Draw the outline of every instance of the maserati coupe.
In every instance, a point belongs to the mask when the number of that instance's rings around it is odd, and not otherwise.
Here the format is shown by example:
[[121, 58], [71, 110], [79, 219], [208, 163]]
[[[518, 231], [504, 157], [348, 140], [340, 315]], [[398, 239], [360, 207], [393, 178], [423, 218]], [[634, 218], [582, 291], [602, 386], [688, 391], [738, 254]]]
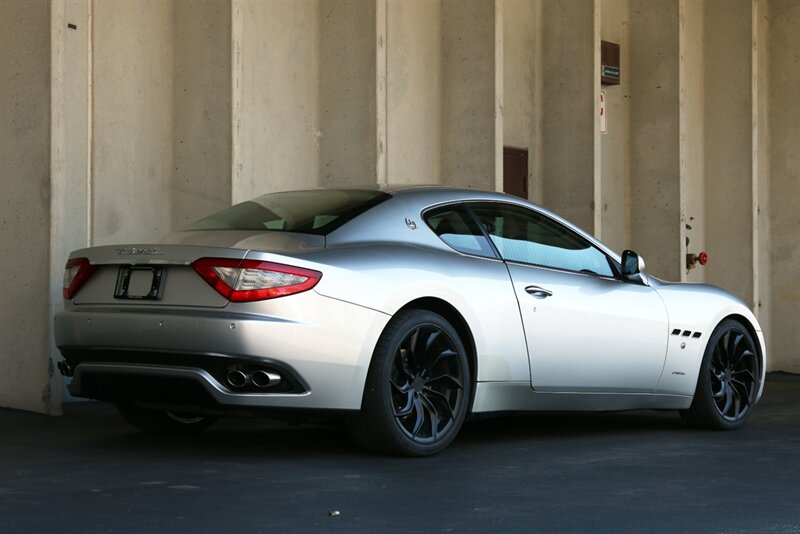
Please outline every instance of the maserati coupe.
[[618, 254], [565, 219], [532, 203], [500, 193], [441, 187], [409, 187], [378, 190], [312, 190], [267, 194], [206, 217], [156, 243], [92, 247], [72, 252], [66, 265], [63, 288], [64, 309], [55, 316], [55, 338], [63, 358], [58, 365], [72, 395], [114, 402], [124, 419], [146, 431], [190, 433], [205, 429], [221, 416], [244, 413], [271, 416], [320, 416], [342, 420], [356, 443], [375, 452], [413, 456], [432, 455], [449, 445], [467, 417], [523, 411], [602, 411], [648, 409], [677, 411], [690, 426], [730, 430], [743, 426], [762, 394], [767, 357], [761, 327], [746, 305], [729, 293], [714, 286], [665, 282], [644, 273], [644, 260], [631, 250]]

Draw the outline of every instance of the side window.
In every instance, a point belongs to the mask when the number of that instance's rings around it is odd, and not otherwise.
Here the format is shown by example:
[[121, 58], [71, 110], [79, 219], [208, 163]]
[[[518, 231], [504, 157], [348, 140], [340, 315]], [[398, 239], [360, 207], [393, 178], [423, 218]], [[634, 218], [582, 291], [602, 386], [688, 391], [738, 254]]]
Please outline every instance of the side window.
[[427, 224], [443, 242], [455, 250], [463, 253], [493, 258], [496, 257], [489, 243], [472, 218], [462, 206], [452, 205], [436, 208], [425, 213], [424, 217]]
[[493, 203], [475, 203], [470, 206], [488, 233], [503, 259], [571, 271], [582, 272], [604, 276], [613, 276], [613, 272], [605, 254], [576, 233], [552, 220], [531, 210], [509, 204]]

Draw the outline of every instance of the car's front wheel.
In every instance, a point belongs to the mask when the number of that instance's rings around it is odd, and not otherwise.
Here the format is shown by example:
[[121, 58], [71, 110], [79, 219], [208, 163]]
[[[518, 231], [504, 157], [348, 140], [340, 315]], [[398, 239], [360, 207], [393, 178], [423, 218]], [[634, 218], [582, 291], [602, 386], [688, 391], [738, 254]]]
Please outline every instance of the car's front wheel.
[[465, 347], [457, 332], [450, 323], [438, 314], [424, 310], [405, 310], [395, 316], [382, 334], [374, 352], [368, 375], [360, 414], [348, 421], [348, 429], [353, 439], [362, 446], [373, 451], [410, 456], [424, 456], [438, 453], [453, 440], [461, 427], [467, 413], [470, 394], [470, 372]]
[[761, 375], [760, 362], [753, 338], [745, 327], [738, 321], [727, 319], [719, 324], [710, 336], [704, 355], [693, 402], [689, 409], [681, 412], [682, 418], [691, 426], [723, 430], [737, 429], [745, 423], [751, 413], [757, 398]]
[[187, 413], [159, 411], [145, 408], [129, 403], [119, 403], [116, 408], [125, 420], [139, 429], [147, 432], [177, 434], [193, 434], [201, 432], [213, 424], [217, 419], [216, 417]]

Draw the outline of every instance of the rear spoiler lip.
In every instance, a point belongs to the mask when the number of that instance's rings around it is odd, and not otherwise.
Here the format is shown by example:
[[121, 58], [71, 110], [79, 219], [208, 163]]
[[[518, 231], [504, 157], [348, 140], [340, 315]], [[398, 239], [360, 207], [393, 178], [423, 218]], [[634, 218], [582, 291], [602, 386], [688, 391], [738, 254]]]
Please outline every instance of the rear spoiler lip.
[[214, 257], [238, 259], [244, 259], [248, 253], [249, 249], [195, 245], [137, 244], [98, 246], [75, 250], [70, 254], [69, 259], [78, 258], [87, 258], [92, 265], [131, 264], [156, 264], [189, 265], [198, 259], [205, 257]]

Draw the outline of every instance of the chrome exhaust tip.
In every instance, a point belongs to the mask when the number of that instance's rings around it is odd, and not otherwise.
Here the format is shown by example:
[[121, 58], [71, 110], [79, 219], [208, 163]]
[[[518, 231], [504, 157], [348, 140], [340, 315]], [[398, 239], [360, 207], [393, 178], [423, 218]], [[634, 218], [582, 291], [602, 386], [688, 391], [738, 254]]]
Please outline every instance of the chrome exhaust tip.
[[73, 376], [73, 371], [69, 364], [68, 364], [66, 360], [62, 360], [57, 363], [57, 368], [62, 376], [69, 377]]
[[250, 377], [242, 371], [237, 369], [234, 369], [227, 372], [226, 378], [229, 385], [235, 388], [241, 388], [247, 385], [250, 379]]
[[259, 388], [266, 388], [280, 383], [281, 379], [280, 375], [274, 373], [261, 370], [257, 370], [252, 373], [252, 377], [251, 377], [253, 385]]

